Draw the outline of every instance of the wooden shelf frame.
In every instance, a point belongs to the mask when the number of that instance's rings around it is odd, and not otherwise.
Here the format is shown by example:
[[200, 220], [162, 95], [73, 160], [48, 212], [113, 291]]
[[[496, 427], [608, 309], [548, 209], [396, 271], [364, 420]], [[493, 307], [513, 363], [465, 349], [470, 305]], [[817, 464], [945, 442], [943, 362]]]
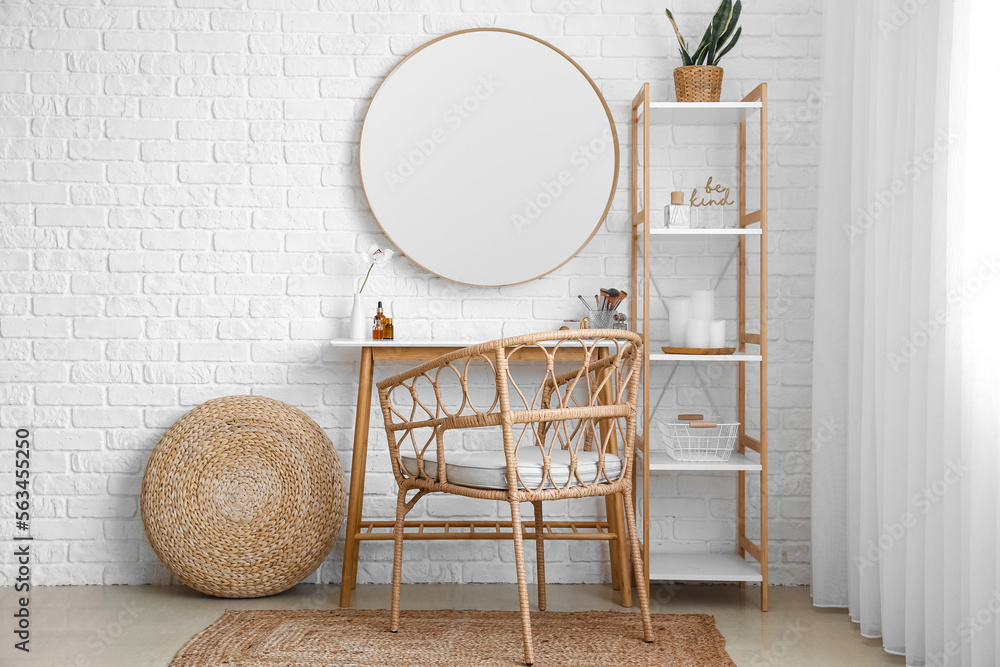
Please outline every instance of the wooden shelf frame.
[[[650, 461], [657, 459], [657, 453], [649, 452], [650, 414], [649, 393], [650, 361], [722, 361], [717, 357], [713, 359], [658, 354], [650, 348], [650, 237], [689, 234], [733, 234], [738, 240], [737, 298], [738, 348], [727, 360], [737, 364], [737, 395], [739, 432], [736, 452], [740, 461], [752, 461], [745, 456], [748, 449], [759, 454], [759, 465], [729, 466], [737, 475], [737, 548], [731, 559], [737, 564], [748, 556], [759, 562], [760, 576], [731, 577], [713, 574], [712, 568], [706, 568], [702, 575], [692, 574], [681, 580], [738, 581], [743, 588], [749, 580], [761, 583], [761, 610], [768, 611], [767, 378], [767, 233], [768, 187], [767, 83], [762, 83], [738, 103], [701, 104], [689, 107], [673, 103], [650, 103], [649, 83], [644, 83], [631, 105], [631, 282], [630, 320], [634, 329], [644, 337], [641, 431], [636, 444], [640, 465], [634, 468], [634, 474], [642, 476], [642, 552], [645, 564], [647, 589], [652, 571], [654, 579], [674, 570], [662, 567], [650, 550], [649, 517]], [[657, 124], [723, 124], [736, 126], [738, 150], [738, 188], [739, 228], [730, 230], [650, 230], [650, 124], [651, 108], [659, 114], [653, 121]], [[759, 291], [760, 324], [758, 332], [747, 332], [748, 239], [759, 237], [760, 284]], [[760, 121], [760, 208], [755, 211], [747, 211], [748, 157], [747, 122]], [[749, 436], [745, 430], [747, 412], [746, 363], [759, 363], [759, 439]], [[753, 543], [747, 536], [746, 477], [747, 473], [760, 475], [760, 545]], [[727, 470], [723, 467], [702, 467], [672, 466], [661, 458], [656, 470]], [[634, 484], [632, 503], [637, 504], [639, 500]], [[638, 311], [640, 300], [642, 305], [641, 321]], [[748, 352], [748, 344], [756, 349]]]

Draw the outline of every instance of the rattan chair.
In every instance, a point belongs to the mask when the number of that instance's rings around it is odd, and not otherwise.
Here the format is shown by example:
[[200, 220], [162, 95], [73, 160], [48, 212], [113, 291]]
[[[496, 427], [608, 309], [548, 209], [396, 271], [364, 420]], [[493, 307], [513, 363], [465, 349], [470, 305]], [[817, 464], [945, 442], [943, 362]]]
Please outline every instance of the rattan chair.
[[[645, 641], [653, 639], [632, 498], [632, 473], [642, 341], [636, 333], [613, 330], [566, 330], [496, 340], [455, 351], [377, 383], [393, 471], [399, 487], [396, 521], [390, 630], [398, 631], [404, 518], [422, 496], [436, 492], [508, 502], [510, 506], [526, 664], [533, 664], [533, 652], [523, 545], [524, 535], [519, 503], [532, 502], [535, 515], [533, 537], [536, 543], [540, 609], [545, 609], [542, 501], [612, 495], [627, 499], [624, 505]], [[493, 428], [498, 431], [498, 446], [491, 451], [467, 451], [456, 438], [464, 429]], [[519, 365], [516, 373], [510, 362], [524, 358], [541, 359], [545, 364]], [[526, 374], [537, 378], [529, 383], [521, 378], [523, 389], [514, 378]], [[614, 454], [617, 442], [623, 443], [620, 455]], [[620, 533], [611, 539], [624, 540]], [[417, 493], [407, 501], [409, 491]]]

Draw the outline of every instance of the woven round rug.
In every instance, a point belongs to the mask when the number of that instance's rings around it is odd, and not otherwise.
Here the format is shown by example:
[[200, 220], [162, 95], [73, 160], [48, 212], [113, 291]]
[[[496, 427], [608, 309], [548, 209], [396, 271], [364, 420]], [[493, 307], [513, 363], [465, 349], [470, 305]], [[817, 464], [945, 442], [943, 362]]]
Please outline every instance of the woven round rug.
[[163, 564], [182, 583], [208, 595], [227, 598], [262, 597], [279, 593], [302, 581], [319, 566], [331, 550], [344, 516], [346, 499], [343, 468], [331, 442], [322, 429], [302, 411], [272, 398], [244, 395], [209, 400], [186, 414], [167, 430], [154, 449], [145, 471], [141, 493], [141, 517], [150, 543]]

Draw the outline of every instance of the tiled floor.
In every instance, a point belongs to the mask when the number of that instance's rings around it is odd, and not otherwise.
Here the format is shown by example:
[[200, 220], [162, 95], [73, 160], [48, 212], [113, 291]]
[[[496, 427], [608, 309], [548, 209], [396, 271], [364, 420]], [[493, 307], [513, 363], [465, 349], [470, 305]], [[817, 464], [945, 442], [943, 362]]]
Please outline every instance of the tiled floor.
[[[0, 665], [42, 667], [132, 667], [165, 666], [186, 640], [218, 618], [227, 609], [335, 608], [338, 602], [337, 586], [301, 585], [275, 597], [250, 600], [211, 599], [182, 586], [51, 587], [34, 589], [31, 598], [31, 654], [13, 650], [12, 613], [17, 595], [10, 588], [0, 590], [1, 626]], [[879, 641], [863, 639], [844, 611], [812, 608], [807, 588], [772, 587], [769, 613], [759, 612], [759, 588], [749, 587], [743, 591], [734, 586], [692, 586], [673, 588], [654, 584], [652, 611], [662, 613], [705, 613], [715, 615], [717, 626], [727, 639], [727, 650], [739, 667], [759, 667], [779, 665], [820, 667], [848, 665], [855, 667], [904, 664], [903, 659], [883, 653]], [[511, 585], [406, 585], [401, 595], [404, 608], [464, 608], [517, 610], [517, 588]], [[581, 585], [551, 585], [548, 589], [548, 608], [552, 611], [620, 609], [609, 586]], [[355, 593], [355, 605], [364, 608], [388, 608], [389, 586], [361, 586]], [[511, 636], [511, 642], [520, 642], [520, 636]]]

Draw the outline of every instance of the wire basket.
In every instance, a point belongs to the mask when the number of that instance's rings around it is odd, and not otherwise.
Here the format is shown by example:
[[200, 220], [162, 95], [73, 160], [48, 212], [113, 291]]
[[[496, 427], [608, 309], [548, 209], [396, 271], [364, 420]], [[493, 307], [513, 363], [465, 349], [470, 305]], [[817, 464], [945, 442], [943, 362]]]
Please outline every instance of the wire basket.
[[666, 438], [666, 449], [670, 456], [677, 461], [692, 461], [699, 462], [718, 461], [723, 462], [728, 461], [734, 449], [740, 424], [701, 420], [699, 415], [699, 419], [683, 419], [683, 415], [678, 421], [662, 424]]

